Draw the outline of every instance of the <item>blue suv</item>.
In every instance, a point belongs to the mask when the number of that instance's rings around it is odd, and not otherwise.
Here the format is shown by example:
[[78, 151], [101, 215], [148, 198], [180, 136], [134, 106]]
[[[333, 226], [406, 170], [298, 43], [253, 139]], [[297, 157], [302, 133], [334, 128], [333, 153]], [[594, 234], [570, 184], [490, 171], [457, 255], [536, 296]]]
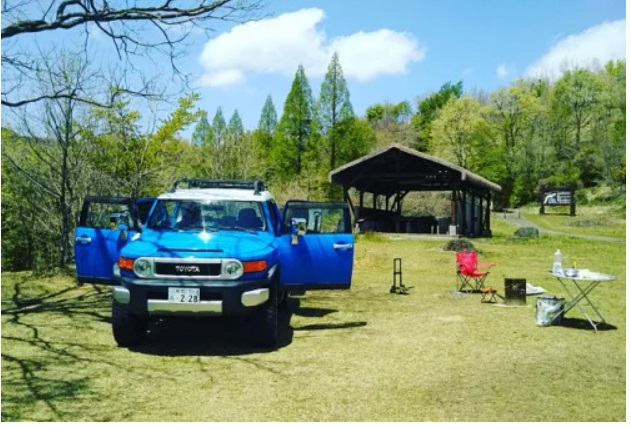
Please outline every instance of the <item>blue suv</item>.
[[261, 181], [237, 181], [202, 179], [183, 179], [176, 182], [170, 191], [157, 197], [138, 200], [112, 197], [88, 197], [85, 201], [74, 239], [78, 282], [113, 284], [112, 324], [114, 338], [119, 346], [135, 345], [145, 340], [149, 316], [246, 316], [250, 318], [255, 341], [264, 346], [275, 347], [278, 339], [278, 310], [291, 292], [319, 289], [350, 289], [353, 265], [354, 242], [348, 205], [342, 202], [287, 201], [282, 212]]

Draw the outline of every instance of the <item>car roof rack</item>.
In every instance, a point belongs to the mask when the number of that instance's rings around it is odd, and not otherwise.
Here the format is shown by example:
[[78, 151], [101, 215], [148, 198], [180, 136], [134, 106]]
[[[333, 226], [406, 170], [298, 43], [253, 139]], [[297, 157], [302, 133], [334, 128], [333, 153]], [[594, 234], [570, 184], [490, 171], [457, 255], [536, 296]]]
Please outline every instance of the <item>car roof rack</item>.
[[209, 188], [236, 189], [249, 189], [253, 190], [255, 195], [259, 195], [262, 191], [267, 190], [262, 180], [258, 179], [252, 180], [230, 180], [220, 179], [198, 178], [183, 178], [176, 181], [172, 187], [171, 192], [175, 192], [178, 188], [178, 185], [186, 184], [188, 186], [184, 189], [202, 188], [200, 189]]

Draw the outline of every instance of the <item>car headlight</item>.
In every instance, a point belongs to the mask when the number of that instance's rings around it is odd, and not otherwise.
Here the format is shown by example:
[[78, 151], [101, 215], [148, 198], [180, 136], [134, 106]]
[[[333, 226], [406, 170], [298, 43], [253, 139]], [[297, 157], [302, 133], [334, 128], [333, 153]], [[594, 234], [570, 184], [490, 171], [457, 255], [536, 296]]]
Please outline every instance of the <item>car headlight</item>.
[[235, 279], [239, 277], [243, 274], [243, 266], [240, 261], [236, 260], [231, 260], [224, 263], [223, 271], [225, 276], [229, 278]]
[[153, 265], [151, 261], [147, 259], [140, 258], [135, 261], [134, 266], [134, 272], [137, 276], [142, 277], [149, 277], [153, 275]]

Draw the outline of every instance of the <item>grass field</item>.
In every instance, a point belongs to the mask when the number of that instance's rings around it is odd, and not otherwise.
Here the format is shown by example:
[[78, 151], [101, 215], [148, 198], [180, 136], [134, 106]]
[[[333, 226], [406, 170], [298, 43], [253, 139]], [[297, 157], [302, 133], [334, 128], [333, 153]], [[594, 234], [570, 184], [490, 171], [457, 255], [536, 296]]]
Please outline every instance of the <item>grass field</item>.
[[[115, 347], [109, 322], [110, 293], [107, 287], [77, 286], [71, 277], [33, 278], [27, 273], [2, 273], [2, 421], [463, 421], [626, 421], [626, 244], [545, 235], [535, 240], [513, 240], [514, 228], [495, 216], [492, 223], [495, 238], [472, 240], [483, 260], [495, 262], [487, 283], [503, 291], [503, 277], [521, 277], [557, 296], [565, 295], [557, 280], [545, 274], [550, 268], [554, 251], [559, 248], [581, 266], [616, 275], [617, 281], [602, 284], [589, 296], [609, 323], [600, 332], [593, 332], [577, 309], [570, 311], [563, 326], [539, 327], [535, 324], [535, 297], [528, 297], [527, 306], [511, 307], [481, 303], [479, 294], [456, 294], [455, 255], [441, 248], [448, 240], [425, 240], [379, 235], [357, 240], [352, 290], [336, 292], [315, 292], [292, 299], [280, 349], [271, 352], [247, 346], [246, 326], [214, 320], [169, 320], [153, 322], [148, 343], [132, 350]], [[412, 288], [409, 295], [391, 295], [392, 259], [402, 257], [404, 285]]]

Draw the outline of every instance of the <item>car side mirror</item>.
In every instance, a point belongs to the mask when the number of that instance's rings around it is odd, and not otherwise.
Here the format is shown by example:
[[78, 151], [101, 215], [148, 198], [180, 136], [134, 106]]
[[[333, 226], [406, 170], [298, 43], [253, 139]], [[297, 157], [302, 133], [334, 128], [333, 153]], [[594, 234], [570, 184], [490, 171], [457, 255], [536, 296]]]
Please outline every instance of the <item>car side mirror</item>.
[[118, 223], [117, 228], [120, 233], [119, 238], [122, 241], [127, 241], [128, 231], [129, 227], [124, 223], [120, 222], [122, 223]]
[[291, 218], [291, 245], [297, 245], [299, 241], [298, 237], [306, 234], [307, 228], [307, 222], [305, 218]]

